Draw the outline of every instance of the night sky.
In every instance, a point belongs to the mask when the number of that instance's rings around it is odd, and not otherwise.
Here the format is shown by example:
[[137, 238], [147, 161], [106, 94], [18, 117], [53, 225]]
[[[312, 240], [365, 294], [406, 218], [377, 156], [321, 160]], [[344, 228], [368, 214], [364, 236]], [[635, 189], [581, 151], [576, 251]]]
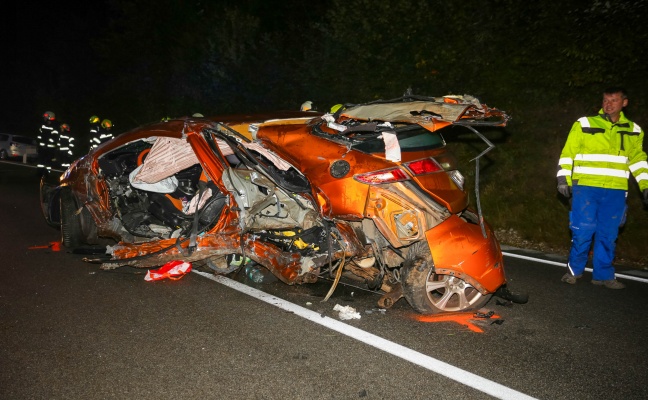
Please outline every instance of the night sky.
[[[81, 2], [67, 0], [48, 4], [28, 0], [10, 5], [2, 35], [6, 48], [2, 58], [3, 72], [0, 78], [0, 88], [4, 100], [0, 112], [0, 131], [35, 136], [46, 110], [56, 113], [57, 125], [66, 122], [72, 127], [72, 134], [78, 137], [88, 134], [88, 118], [92, 115], [111, 119], [116, 133], [151, 121], [151, 114], [144, 116], [140, 110], [133, 108], [128, 120], [116, 116], [117, 111], [105, 102], [128, 104], [131, 99], [119, 97], [117, 80], [134, 70], [126, 62], [123, 70], [116, 70], [114, 62], [106, 69], [106, 59], [122, 61], [128, 50], [118, 49], [101, 49], [106, 37], [113, 38], [135, 24], [125, 22], [116, 10], [124, 10], [128, 5], [128, 1], [108, 0]], [[171, 0], [151, 1], [133, 1], [139, 9], [130, 15], [144, 25], [152, 27], [136, 45], [130, 47], [141, 50], [133, 59], [140, 57], [133, 64], [141, 68], [128, 76], [132, 79], [147, 80], [146, 69], [142, 67], [142, 51], [151, 53], [150, 61], [156, 70], [159, 65], [168, 66], [172, 61], [164, 61], [165, 49], [149, 46], [149, 31], [151, 40], [160, 35], [183, 35], [182, 29], [176, 30], [176, 25], [180, 19], [174, 20], [172, 7], [195, 11], [205, 7], [213, 14], [200, 24], [217, 26], [220, 14], [224, 7], [235, 6], [260, 17], [262, 31], [286, 30], [287, 20], [304, 21], [306, 16], [323, 14], [322, 8], [294, 0], [288, 0], [280, 4], [259, 0], [241, 2], [226, 0], [183, 2]], [[183, 110], [179, 113], [204, 112], [208, 115], [209, 109]], [[163, 117], [167, 111], [157, 107], [155, 118]], [[165, 17], [166, 21], [154, 19], [161, 15]], [[107, 70], [113, 71], [110, 76], [105, 76]]]
[[[317, 96], [329, 95], [321, 104], [365, 101], [383, 96], [394, 98], [409, 86], [422, 87], [421, 94], [432, 95], [460, 92], [484, 96], [482, 100], [510, 108], [551, 104], [566, 98], [590, 102], [608, 82], [620, 83], [632, 90], [632, 105], [641, 109], [648, 101], [645, 67], [648, 54], [645, 30], [638, 28], [648, 14], [648, 2], [616, 3], [607, 10], [607, 2], [569, 1], [560, 8], [549, 2], [488, 1], [485, 13], [474, 13], [472, 8], [455, 2], [348, 2], [285, 0], [277, 3], [264, 0], [132, 0], [65, 1], [46, 3], [29, 0], [10, 4], [1, 25], [3, 44], [0, 90], [4, 99], [0, 108], [0, 131], [35, 136], [45, 111], [55, 111], [58, 123], [68, 123], [77, 135], [87, 134], [90, 115], [111, 119], [117, 132], [167, 116], [234, 112], [222, 106], [226, 102], [242, 112], [279, 104], [297, 107], [306, 99], [321, 103]], [[239, 8], [242, 17], [254, 16], [262, 20], [257, 34], [247, 44], [217, 30], [232, 30], [221, 18], [226, 6]], [[344, 12], [325, 21], [328, 36], [317, 38], [314, 26], [327, 11]], [[206, 17], [192, 25], [191, 16], [204, 10]], [[224, 41], [220, 48], [208, 49], [207, 40]], [[208, 27], [197, 36], [190, 36], [192, 28]], [[237, 64], [237, 57], [226, 58], [230, 49], [243, 61]], [[598, 4], [597, 12], [583, 13], [593, 7], [589, 4]], [[245, 26], [235, 34], [245, 35]]]
[[3, 58], [3, 69], [0, 85], [4, 100], [0, 112], [0, 131], [17, 133], [35, 136], [42, 120], [41, 116], [46, 110], [55, 112], [59, 123], [66, 122], [85, 131], [88, 124], [81, 115], [100, 112], [92, 110], [92, 105], [87, 103], [94, 87], [98, 87], [97, 79], [96, 57], [89, 44], [107, 27], [107, 21], [102, 15], [107, 7], [101, 2], [72, 2], [68, 1], [48, 3], [25, 1], [11, 4], [5, 27], [6, 31], [2, 35], [8, 50]]

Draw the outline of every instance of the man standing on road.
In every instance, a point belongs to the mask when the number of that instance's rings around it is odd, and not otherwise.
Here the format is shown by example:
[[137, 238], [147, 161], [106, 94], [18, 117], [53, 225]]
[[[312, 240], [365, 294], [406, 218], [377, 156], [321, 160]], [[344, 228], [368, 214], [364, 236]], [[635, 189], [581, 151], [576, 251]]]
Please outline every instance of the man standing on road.
[[642, 147], [644, 133], [640, 126], [626, 118], [622, 110], [628, 103], [626, 91], [619, 86], [604, 90], [602, 108], [597, 116], [583, 117], [573, 124], [560, 157], [557, 176], [558, 191], [567, 198], [573, 195], [570, 222], [572, 241], [568, 264], [569, 272], [562, 277], [563, 282], [574, 284], [581, 277], [588, 260], [589, 251], [593, 240], [593, 284], [620, 290], [626, 286], [615, 279], [613, 262], [618, 231], [625, 218], [628, 181], [631, 172], [642, 191], [644, 205], [648, 206], [648, 169], [647, 156]]

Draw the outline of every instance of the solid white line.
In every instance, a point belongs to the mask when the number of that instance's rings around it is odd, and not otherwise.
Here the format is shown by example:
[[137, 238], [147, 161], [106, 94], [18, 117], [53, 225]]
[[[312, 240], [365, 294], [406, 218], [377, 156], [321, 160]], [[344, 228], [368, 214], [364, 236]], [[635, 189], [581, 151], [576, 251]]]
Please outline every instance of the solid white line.
[[222, 276], [192, 270], [197, 274], [287, 311], [291, 312], [296, 315], [386, 352], [465, 385], [500, 399], [534, 399], [534, 398], [492, 381], [408, 348], [352, 326], [282, 299]]
[[547, 260], [516, 254], [514, 253], [502, 252], [503, 255], [512, 257], [517, 258], [534, 261], [536, 262], [554, 265], [565, 267], [567, 266], [565, 262], [558, 262]]
[[[527, 256], [516, 254], [514, 253], [502, 252], [503, 255], [515, 258], [523, 259], [541, 263], [560, 266], [566, 268], [567, 266], [566, 262], [558, 262]], [[615, 278], [621, 278], [640, 282], [644, 283], [648, 283], [648, 279], [620, 273], [615, 273]], [[592, 268], [585, 268], [585, 271], [592, 272]]]

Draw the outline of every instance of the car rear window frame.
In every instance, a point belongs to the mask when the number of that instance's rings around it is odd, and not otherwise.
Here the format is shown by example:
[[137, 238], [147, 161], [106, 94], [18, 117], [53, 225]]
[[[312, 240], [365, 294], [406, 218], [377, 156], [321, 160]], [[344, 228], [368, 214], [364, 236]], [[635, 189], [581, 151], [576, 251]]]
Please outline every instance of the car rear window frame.
[[[417, 152], [441, 149], [446, 148], [446, 142], [443, 136], [439, 132], [435, 132], [428, 130], [421, 126], [416, 124], [409, 124], [405, 125], [397, 126], [392, 131], [396, 133], [399, 143], [402, 152]], [[312, 133], [316, 135], [348, 146], [352, 149], [367, 154], [379, 154], [385, 152], [385, 145], [380, 132], [368, 131], [365, 133], [359, 133], [363, 130], [354, 129], [353, 136], [348, 136], [343, 133], [339, 133], [331, 135], [322, 131], [321, 126], [317, 125], [313, 126]], [[423, 135], [435, 138], [431, 143], [424, 145], [418, 145], [414, 146], [405, 141], [414, 137]], [[382, 130], [386, 131], [383, 126]]]
[[[398, 140], [401, 152], [416, 152], [440, 149], [444, 148], [446, 144], [445, 140], [441, 134], [437, 132], [432, 132], [418, 125], [409, 125], [407, 126], [394, 129]], [[376, 137], [351, 145], [353, 149], [369, 154], [384, 153], [385, 145], [383, 139]], [[422, 137], [422, 136], [435, 139], [428, 144], [420, 145], [410, 145], [418, 142], [411, 141], [413, 138]], [[373, 144], [374, 148], [366, 148]]]

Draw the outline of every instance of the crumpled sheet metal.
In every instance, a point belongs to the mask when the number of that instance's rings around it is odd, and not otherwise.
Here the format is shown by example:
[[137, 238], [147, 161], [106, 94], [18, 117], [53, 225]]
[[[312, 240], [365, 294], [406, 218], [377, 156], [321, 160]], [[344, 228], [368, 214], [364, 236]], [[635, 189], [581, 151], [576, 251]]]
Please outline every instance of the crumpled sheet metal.
[[[112, 247], [113, 262], [101, 264], [101, 269], [113, 269], [126, 265], [141, 268], [155, 267], [171, 261], [180, 259], [189, 262], [197, 261], [217, 256], [232, 254], [240, 254], [242, 250], [246, 256], [269, 269], [280, 279], [285, 283], [290, 284], [294, 283], [298, 280], [302, 258], [297, 254], [287, 253], [272, 245], [264, 242], [254, 240], [254, 235], [246, 234], [242, 243], [238, 235], [234, 234], [213, 234], [198, 237], [196, 250], [189, 254], [187, 249], [189, 242], [185, 241], [180, 244], [180, 250], [176, 245], [176, 239], [170, 239], [147, 243], [120, 243]], [[169, 249], [159, 254], [152, 254], [169, 247]]]
[[[415, 101], [413, 102], [406, 102], [396, 105], [392, 103], [384, 104], [373, 104], [357, 106], [344, 111], [342, 116], [353, 119], [368, 120], [374, 120], [394, 122], [419, 123], [430, 119], [432, 115], [424, 113], [422, 115], [420, 111], [426, 111], [440, 115], [443, 120], [455, 122], [463, 115], [468, 108], [475, 107], [473, 104], [467, 104], [436, 102]], [[413, 111], [418, 112], [417, 116], [412, 114]]]
[[[173, 260], [183, 260], [189, 262], [198, 261], [217, 256], [242, 253], [249, 258], [269, 269], [276, 276], [286, 284], [301, 283], [305, 276], [302, 267], [305, 260], [300, 254], [285, 252], [270, 243], [257, 240], [255, 234], [244, 234], [242, 240], [237, 232], [224, 233], [220, 232], [197, 237], [196, 250], [190, 254], [186, 251], [190, 241], [183, 241], [179, 246], [175, 246], [177, 239], [169, 239], [146, 243], [119, 243], [111, 248], [112, 262], [105, 262], [101, 265], [101, 269], [113, 269], [126, 265], [135, 267], [144, 268], [159, 266]], [[365, 251], [350, 226], [340, 223], [337, 227], [341, 237], [337, 239], [344, 243], [344, 251], [347, 257], [351, 257]], [[327, 256], [318, 261], [322, 264], [327, 262]], [[170, 248], [158, 254], [153, 254], [166, 248]], [[312, 268], [317, 268], [317, 264], [312, 264]]]

